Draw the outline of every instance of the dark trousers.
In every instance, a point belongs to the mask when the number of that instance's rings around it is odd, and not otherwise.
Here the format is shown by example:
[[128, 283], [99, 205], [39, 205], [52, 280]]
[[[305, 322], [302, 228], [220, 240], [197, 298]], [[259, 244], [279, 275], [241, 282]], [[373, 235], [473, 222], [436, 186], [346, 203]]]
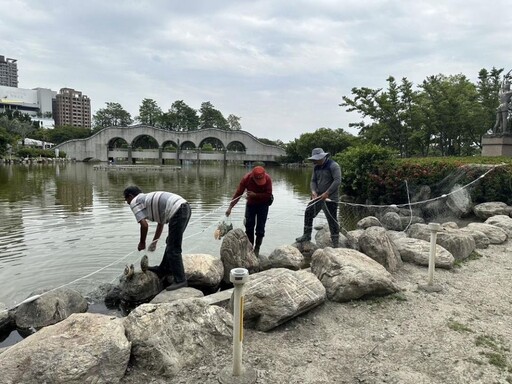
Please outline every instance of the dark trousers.
[[191, 210], [188, 203], [184, 203], [172, 217], [169, 222], [168, 227], [169, 227], [168, 236], [166, 240], [166, 247], [160, 268], [167, 273], [171, 273], [174, 277], [174, 281], [179, 283], [186, 280], [185, 272], [182, 257], [182, 246], [183, 234], [188, 224], [191, 214]]
[[245, 215], [245, 221], [246, 233], [249, 240], [254, 245], [254, 234], [257, 237], [263, 238], [265, 234], [265, 226], [267, 219], [269, 209], [269, 205], [267, 203], [263, 204], [246, 204]]
[[333, 236], [338, 238], [339, 234], [340, 228], [337, 217], [337, 210], [338, 204], [332, 201], [328, 201], [314, 200], [308, 204], [305, 212], [304, 227], [304, 233], [307, 233], [311, 235], [313, 227], [313, 220], [318, 214], [322, 210], [326, 216], [332, 238]]

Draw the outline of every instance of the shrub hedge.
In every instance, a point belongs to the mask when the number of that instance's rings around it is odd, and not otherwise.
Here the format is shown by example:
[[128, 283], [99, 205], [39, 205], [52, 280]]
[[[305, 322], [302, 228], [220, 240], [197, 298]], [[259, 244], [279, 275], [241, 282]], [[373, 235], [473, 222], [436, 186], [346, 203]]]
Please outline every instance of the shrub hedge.
[[432, 197], [448, 193], [458, 186], [463, 186], [471, 183], [471, 197], [475, 203], [490, 201], [502, 201], [512, 206], [512, 158], [496, 157], [454, 157], [397, 159], [392, 151], [373, 145], [367, 145], [348, 149], [333, 158], [340, 164], [342, 171], [342, 190], [344, 194], [351, 196], [359, 203], [374, 204], [405, 204], [421, 186], [429, 185]]

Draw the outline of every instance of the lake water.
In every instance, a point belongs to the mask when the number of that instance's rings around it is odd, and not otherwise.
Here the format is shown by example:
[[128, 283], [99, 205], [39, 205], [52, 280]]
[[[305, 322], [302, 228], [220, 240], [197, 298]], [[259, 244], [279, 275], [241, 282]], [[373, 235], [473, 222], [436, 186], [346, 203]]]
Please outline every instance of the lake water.
[[[136, 249], [139, 237], [139, 226], [124, 199], [122, 192], [126, 186], [136, 184], [144, 191], [165, 190], [180, 194], [192, 204], [192, 218], [186, 231], [183, 247], [184, 253], [205, 253], [218, 256], [222, 242], [214, 239], [213, 234], [226, 209], [241, 178], [249, 170], [241, 166], [188, 165], [176, 170], [137, 172], [95, 170], [92, 164], [80, 163], [66, 163], [53, 165], [34, 164], [30, 165], [0, 165], [0, 302], [10, 308], [30, 296], [31, 292], [39, 288], [50, 289], [65, 285], [86, 294], [102, 283], [115, 281], [123, 271], [125, 264], [137, 264], [142, 255]], [[294, 169], [276, 167], [267, 169], [273, 180], [275, 200], [269, 211], [265, 238], [260, 252], [269, 254], [276, 246], [292, 243], [302, 233], [304, 209], [309, 199], [310, 168]], [[240, 201], [231, 214], [233, 226], [243, 228], [244, 201]], [[150, 264], [159, 264], [165, 245], [164, 235], [156, 251], [150, 255]], [[157, 225], [151, 223], [148, 238], [152, 236]], [[314, 224], [326, 222], [321, 213]]]

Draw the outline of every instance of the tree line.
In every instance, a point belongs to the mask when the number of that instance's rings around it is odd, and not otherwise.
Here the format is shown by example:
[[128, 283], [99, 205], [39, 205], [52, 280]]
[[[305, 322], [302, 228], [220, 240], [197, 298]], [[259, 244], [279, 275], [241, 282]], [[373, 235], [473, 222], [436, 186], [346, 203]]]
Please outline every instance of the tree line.
[[99, 110], [94, 114], [93, 119], [94, 131], [100, 130], [107, 127], [114, 126], [127, 126], [136, 122], [138, 123], [172, 131], [181, 132], [192, 131], [205, 128], [216, 128], [224, 130], [241, 130], [240, 117], [230, 114], [227, 118], [208, 101], [202, 103], [199, 110], [194, 109], [188, 105], [182, 100], [178, 100], [173, 103], [166, 113], [160, 108], [155, 100], [144, 98], [139, 108], [139, 115], [132, 119], [131, 115], [119, 103], [107, 102], [105, 108]]
[[461, 74], [452, 76], [438, 75], [427, 77], [415, 90], [409, 79], [403, 78], [399, 83], [391, 75], [387, 80], [387, 89], [352, 88], [352, 97], [344, 96], [341, 105], [349, 112], [355, 111], [362, 117], [361, 121], [348, 125], [359, 130], [359, 137], [369, 143], [395, 149], [400, 157], [427, 156], [467, 156], [480, 152], [482, 136], [492, 128], [496, 120], [496, 112], [499, 102], [498, 94], [500, 89], [502, 69], [493, 68], [489, 71], [481, 68], [478, 75], [478, 81], [475, 85], [465, 76]]
[[[287, 152], [286, 162], [299, 162], [309, 157], [312, 148], [320, 147], [334, 155], [354, 146], [369, 144], [392, 149], [402, 158], [436, 156], [469, 156], [480, 152], [482, 136], [492, 128], [495, 122], [503, 69], [481, 69], [478, 74], [478, 80], [475, 85], [463, 74], [446, 76], [442, 74], [429, 76], [416, 87], [405, 76], [399, 83], [392, 75], [387, 78], [387, 89], [366, 87], [352, 88], [350, 96], [343, 96], [340, 106], [348, 112], [357, 112], [362, 120], [348, 124], [358, 131], [357, 137], [340, 128], [335, 129], [323, 127], [312, 133], [305, 133], [288, 143], [259, 138], [263, 142], [284, 147]], [[154, 100], [145, 98], [140, 105], [138, 116], [133, 118], [119, 103], [109, 102], [94, 114], [92, 131], [86, 128], [63, 126], [52, 129], [43, 129], [31, 122], [29, 117], [16, 111], [8, 111], [0, 114], [0, 156], [4, 155], [9, 144], [14, 145], [18, 140], [28, 137], [58, 144], [67, 140], [87, 137], [97, 131], [110, 126], [128, 126], [135, 122], [172, 131], [183, 132], [212, 127], [225, 130], [241, 130], [240, 117], [231, 114], [227, 118], [209, 102], [203, 102], [198, 110], [189, 106], [182, 100], [176, 100], [165, 113]]]

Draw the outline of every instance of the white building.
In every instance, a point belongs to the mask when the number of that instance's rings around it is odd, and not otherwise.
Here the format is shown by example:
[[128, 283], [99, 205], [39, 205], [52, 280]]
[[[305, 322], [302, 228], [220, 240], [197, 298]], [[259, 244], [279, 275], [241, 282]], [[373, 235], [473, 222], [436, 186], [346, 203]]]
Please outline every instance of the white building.
[[0, 112], [4, 112], [7, 110], [18, 110], [23, 113], [29, 114], [30, 116], [45, 115], [50, 116], [52, 113], [52, 103], [56, 96], [57, 92], [44, 88], [27, 89], [4, 86], [0, 86]]

